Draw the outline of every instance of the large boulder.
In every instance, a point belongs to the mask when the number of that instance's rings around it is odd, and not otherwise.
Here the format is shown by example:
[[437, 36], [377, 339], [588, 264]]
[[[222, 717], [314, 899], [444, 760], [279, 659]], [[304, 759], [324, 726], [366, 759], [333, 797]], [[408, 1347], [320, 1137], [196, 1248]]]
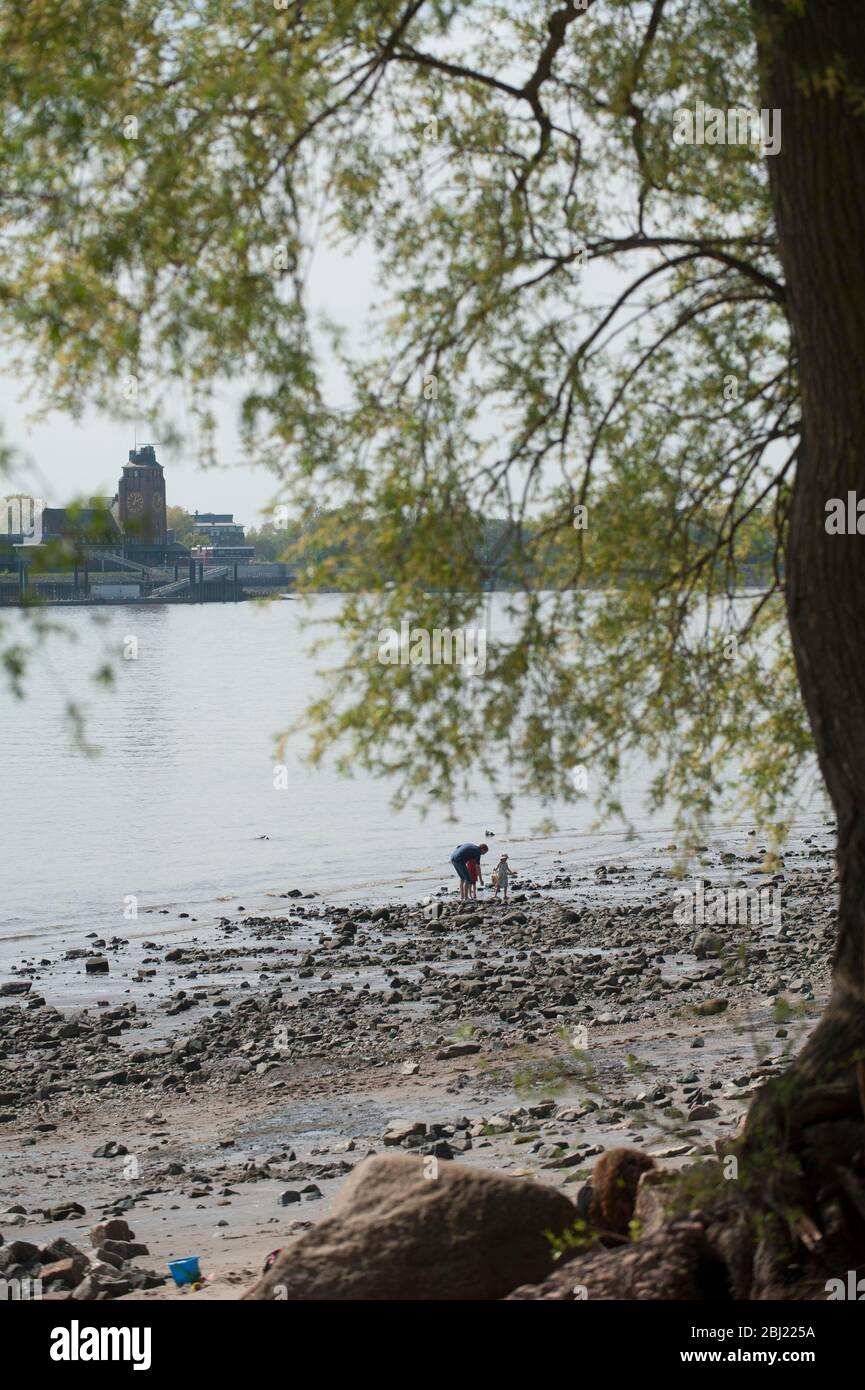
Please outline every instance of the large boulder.
[[408, 1156], [380, 1155], [359, 1164], [339, 1195], [332, 1215], [285, 1250], [244, 1298], [256, 1300], [497, 1300], [520, 1285], [542, 1281], [553, 1268], [553, 1251], [546, 1232], [559, 1234], [574, 1222], [577, 1212], [566, 1196], [550, 1187], [452, 1163], [438, 1164], [436, 1177], [425, 1177], [430, 1162]]
[[673, 1212], [676, 1198], [681, 1182], [681, 1175], [676, 1170], [656, 1168], [643, 1172], [639, 1182], [633, 1214], [633, 1219], [638, 1225], [641, 1239], [658, 1233], [669, 1221]]

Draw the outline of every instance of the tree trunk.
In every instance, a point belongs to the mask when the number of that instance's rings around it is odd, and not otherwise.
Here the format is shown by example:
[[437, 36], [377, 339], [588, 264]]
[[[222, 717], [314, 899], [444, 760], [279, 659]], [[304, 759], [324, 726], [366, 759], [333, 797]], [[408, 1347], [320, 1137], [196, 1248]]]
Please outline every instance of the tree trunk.
[[815, 1107], [802, 1093], [808, 1087], [831, 1085], [836, 1113], [856, 1097], [857, 1061], [865, 1055], [865, 661], [861, 647], [865, 620], [865, 534], [828, 534], [826, 503], [855, 491], [865, 507], [865, 5], [851, 0], [807, 0], [795, 7], [786, 0], [752, 0], [758, 36], [762, 106], [781, 112], [781, 150], [767, 161], [801, 387], [802, 424], [786, 557], [787, 608], [799, 681], [813, 732], [819, 763], [837, 818], [837, 858], [840, 882], [838, 933], [831, 1001], [822, 1021], [794, 1065], [787, 1097], [803, 1123]]

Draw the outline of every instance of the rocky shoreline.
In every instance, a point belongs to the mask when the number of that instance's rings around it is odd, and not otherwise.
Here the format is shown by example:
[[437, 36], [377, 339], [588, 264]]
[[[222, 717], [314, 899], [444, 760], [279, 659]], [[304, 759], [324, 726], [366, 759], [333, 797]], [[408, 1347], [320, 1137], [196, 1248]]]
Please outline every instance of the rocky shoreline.
[[[369, 1154], [403, 1153], [448, 1169], [532, 1179], [585, 1210], [587, 1181], [598, 1158], [621, 1147], [642, 1150], [660, 1169], [694, 1164], [735, 1132], [750, 1096], [800, 1045], [826, 998], [834, 932], [835, 881], [827, 835], [811, 837], [767, 874], [764, 848], [744, 838], [736, 850], [706, 852], [699, 870], [709, 884], [772, 887], [783, 895], [780, 922], [702, 927], [675, 919], [676, 871], [667, 860], [575, 870], [562, 860], [534, 879], [520, 879], [508, 905], [488, 899], [460, 907], [451, 885], [420, 905], [328, 905], [294, 888], [277, 913], [224, 915], [206, 931], [182, 913], [159, 934], [135, 940], [91, 934], [53, 958], [24, 959], [0, 981], [0, 1235], [0, 1278], [43, 1278], [43, 1294], [61, 1297], [235, 1297], [259, 1275], [267, 1252], [293, 1246], [333, 1217], [347, 1179]], [[131, 1222], [141, 1254], [105, 1261], [85, 1233], [107, 1221]], [[199, 1255], [205, 1282], [194, 1293], [164, 1281], [168, 1259]]]

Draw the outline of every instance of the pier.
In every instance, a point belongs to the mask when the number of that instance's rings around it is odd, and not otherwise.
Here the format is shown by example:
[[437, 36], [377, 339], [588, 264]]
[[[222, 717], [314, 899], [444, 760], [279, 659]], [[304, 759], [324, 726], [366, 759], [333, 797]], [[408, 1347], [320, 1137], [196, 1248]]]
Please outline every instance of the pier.
[[37, 572], [25, 548], [19, 552], [13, 567], [0, 574], [0, 606], [11, 607], [35, 603], [66, 605], [238, 602], [249, 598], [280, 594], [291, 587], [294, 576], [291, 567], [282, 562], [240, 563], [210, 563], [192, 558], [169, 565], [147, 566], [118, 555], [87, 549], [69, 563], [67, 568], [50, 572]]

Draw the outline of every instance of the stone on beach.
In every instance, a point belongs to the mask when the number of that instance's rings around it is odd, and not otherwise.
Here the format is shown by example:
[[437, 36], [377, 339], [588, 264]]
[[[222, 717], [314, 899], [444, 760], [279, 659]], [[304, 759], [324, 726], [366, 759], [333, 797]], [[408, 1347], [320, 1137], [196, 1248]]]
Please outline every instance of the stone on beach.
[[95, 1247], [101, 1246], [106, 1240], [119, 1241], [134, 1241], [134, 1233], [126, 1221], [121, 1218], [114, 1218], [93, 1227], [90, 1233], [91, 1244]]
[[83, 1278], [88, 1266], [86, 1258], [82, 1256], [71, 1256], [46, 1265], [42, 1265], [39, 1276], [44, 1286], [55, 1281], [71, 1288], [77, 1286]]
[[74, 1201], [67, 1201], [45, 1209], [44, 1214], [46, 1219], [54, 1221], [67, 1220], [71, 1218], [84, 1215], [85, 1207]]
[[727, 1010], [729, 1001], [722, 998], [714, 997], [716, 998], [710, 998], [695, 1005], [694, 1010], [695, 1015], [702, 1017], [708, 1017], [717, 1015]]
[[546, 1233], [560, 1234], [575, 1220], [575, 1208], [566, 1196], [549, 1187], [451, 1163], [442, 1164], [436, 1177], [425, 1177], [423, 1159], [380, 1155], [360, 1163], [340, 1194], [332, 1214], [280, 1255], [272, 1267], [244, 1297], [253, 1300], [480, 1300], [501, 1298], [520, 1284], [540, 1282], [553, 1269], [553, 1250]]
[[383, 1136], [383, 1141], [386, 1146], [398, 1146], [411, 1136], [426, 1134], [426, 1125], [423, 1121], [401, 1120], [395, 1120], [390, 1122]]
[[698, 959], [704, 959], [708, 957], [721, 955], [725, 944], [723, 937], [717, 934], [706, 930], [702, 930], [696, 934], [693, 944], [693, 951]]
[[148, 1247], [144, 1244], [130, 1240], [107, 1239], [102, 1244], [102, 1248], [123, 1261], [149, 1255]]

